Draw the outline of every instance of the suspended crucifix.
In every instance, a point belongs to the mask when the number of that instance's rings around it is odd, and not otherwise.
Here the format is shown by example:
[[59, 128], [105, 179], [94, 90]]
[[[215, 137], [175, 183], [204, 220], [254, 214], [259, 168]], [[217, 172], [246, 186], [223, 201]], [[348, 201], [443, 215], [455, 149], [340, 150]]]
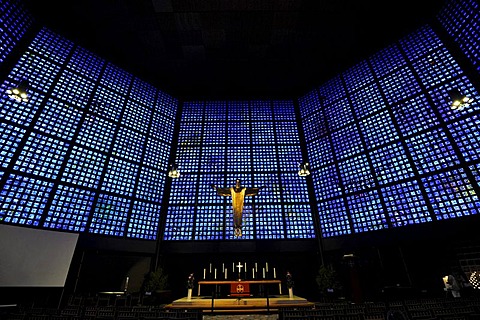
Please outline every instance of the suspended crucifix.
[[241, 184], [240, 179], [237, 179], [235, 187], [225, 188], [219, 188], [214, 185], [211, 186], [216, 190], [218, 195], [225, 196], [231, 196], [232, 198], [233, 217], [234, 227], [234, 233], [235, 237], [242, 237], [242, 218], [244, 202], [244, 196], [253, 196], [257, 195], [261, 187], [257, 188], [252, 188], [242, 187]]

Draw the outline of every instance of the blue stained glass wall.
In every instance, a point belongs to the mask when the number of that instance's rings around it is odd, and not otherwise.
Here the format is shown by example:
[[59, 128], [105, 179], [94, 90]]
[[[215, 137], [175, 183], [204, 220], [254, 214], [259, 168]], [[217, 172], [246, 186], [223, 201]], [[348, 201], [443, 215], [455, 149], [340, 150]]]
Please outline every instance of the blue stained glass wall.
[[[185, 102], [183, 106], [177, 146], [176, 162], [181, 173], [181, 177], [172, 180], [170, 203], [164, 240], [199, 240], [306, 239], [315, 237], [306, 181], [303, 177], [298, 176], [298, 166], [302, 159], [298, 129], [293, 101], [280, 101], [258, 100], [254, 101], [197, 101]], [[234, 236], [231, 197], [218, 195], [212, 185], [223, 188], [235, 186], [236, 179], [240, 179], [244, 187], [262, 187], [256, 197], [245, 196], [242, 233], [240, 238]]]
[[[0, 221], [4, 223], [75, 232], [84, 232], [110, 236], [153, 240], [157, 238], [159, 224], [178, 101], [139, 79], [43, 27], [14, 66], [1, 86], [0, 119], [1, 166], [0, 171]], [[8, 1], [2, 1], [0, 18], [2, 22], [0, 62], [2, 62], [31, 23], [27, 13]], [[30, 81], [29, 101], [20, 103], [7, 97], [4, 91], [24, 79]]]
[[[465, 74], [446, 46], [428, 25], [384, 49], [321, 86], [299, 98], [300, 112], [304, 129], [320, 223], [323, 237], [331, 237], [449, 219], [477, 214], [480, 209], [478, 163], [478, 148], [480, 144], [478, 91]], [[464, 1], [458, 6], [449, 4], [439, 16], [449, 31], [460, 42], [470, 38], [469, 47], [462, 45], [472, 57], [478, 53], [478, 45], [471, 45], [480, 38], [471, 29], [478, 24], [478, 6], [472, 1]], [[476, 100], [463, 109], [452, 110], [449, 91], [455, 88]], [[461, 33], [457, 26], [470, 26], [470, 34]], [[464, 9], [475, 16], [467, 17], [457, 14]]]

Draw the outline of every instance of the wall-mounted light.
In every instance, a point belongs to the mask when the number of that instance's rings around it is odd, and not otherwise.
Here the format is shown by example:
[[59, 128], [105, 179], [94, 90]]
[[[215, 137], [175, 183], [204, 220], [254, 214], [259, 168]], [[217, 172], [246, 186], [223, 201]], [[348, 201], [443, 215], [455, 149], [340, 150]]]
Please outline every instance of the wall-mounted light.
[[463, 94], [456, 88], [451, 90], [448, 93], [451, 99], [451, 109], [460, 111], [467, 107], [472, 103], [474, 99], [470, 98]]
[[308, 168], [309, 164], [306, 162], [299, 164], [300, 170], [298, 171], [298, 175], [303, 177], [306, 176], [310, 175], [310, 172]]
[[6, 92], [9, 98], [16, 100], [18, 102], [28, 102], [28, 90], [29, 84], [27, 80], [22, 80], [18, 85], [6, 90]]
[[170, 169], [168, 173], [168, 176], [172, 178], [179, 178], [180, 174], [180, 173], [177, 168], [176, 164], [175, 163], [170, 165]]

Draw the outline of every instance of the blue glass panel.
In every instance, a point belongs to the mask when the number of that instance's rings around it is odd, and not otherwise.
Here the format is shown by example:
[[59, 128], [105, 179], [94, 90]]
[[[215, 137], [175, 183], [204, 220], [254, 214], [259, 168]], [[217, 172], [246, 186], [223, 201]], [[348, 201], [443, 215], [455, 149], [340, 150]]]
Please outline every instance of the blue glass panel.
[[94, 83], [87, 79], [68, 71], [64, 71], [58, 81], [55, 85], [53, 93], [54, 96], [65, 101], [71, 105], [77, 106], [83, 108], [87, 107], [88, 100], [89, 100], [94, 88]]
[[471, 117], [454, 122], [448, 125], [448, 129], [449, 129], [465, 160], [469, 162], [474, 161], [480, 159], [480, 116], [477, 114]]
[[[258, 172], [263, 171], [278, 171], [277, 151], [274, 145], [261, 146], [255, 145], [253, 147], [253, 169]], [[242, 167], [246, 169], [247, 167], [245, 163]]]
[[[204, 127], [203, 138], [205, 144], [224, 145], [226, 136], [225, 133], [225, 123], [221, 122], [219, 123], [205, 123]], [[242, 135], [238, 137], [233, 135], [233, 134], [237, 132], [228, 132], [229, 143], [242, 143], [241, 141], [243, 137]], [[200, 134], [200, 131], [197, 131], [196, 134]], [[246, 134], [242, 132], [241, 134]], [[230, 126], [229, 129], [230, 131]]]
[[136, 162], [140, 162], [142, 159], [142, 154], [144, 147], [145, 141], [145, 137], [144, 135], [131, 130], [128, 128], [121, 126], [119, 129], [113, 148], [112, 154], [115, 156], [118, 156], [130, 161]]
[[226, 199], [229, 203], [231, 200], [227, 197], [219, 196], [216, 191], [212, 186], [213, 185], [220, 187], [224, 187], [224, 183], [223, 170], [222, 173], [200, 175], [199, 184], [198, 195], [197, 193], [198, 199], [198, 203], [207, 204], [213, 204], [218, 205], [223, 204]]
[[339, 162], [339, 167], [340, 173], [343, 185], [347, 193], [356, 192], [364, 190], [371, 188], [375, 186], [375, 180], [372, 174], [372, 171], [368, 162], [367, 157], [364, 153], [353, 158]]
[[349, 157], [364, 151], [359, 134], [355, 123], [338, 131], [332, 134], [332, 138], [334, 149], [338, 159]]
[[274, 130], [274, 126], [272, 122], [253, 122], [251, 123], [252, 127], [252, 143], [255, 144], [274, 144], [275, 142]]
[[[170, 204], [185, 204], [192, 205], [196, 203], [197, 191], [197, 180], [198, 176], [194, 174], [183, 174], [180, 178], [172, 180], [170, 195]], [[214, 192], [213, 187], [211, 192]]]
[[3, 1], [0, 5], [0, 11], [2, 14], [0, 17], [0, 63], [4, 61], [4, 60], [13, 49], [16, 44], [33, 24], [33, 19], [22, 3], [12, 3], [8, 1]]
[[133, 238], [151, 240], [157, 240], [157, 235], [160, 217], [161, 206], [156, 204], [147, 203], [138, 201], [134, 201], [133, 205], [132, 212], [129, 222], [128, 221], [127, 236], [129, 238]]
[[26, 132], [26, 130], [15, 126], [0, 122], [0, 158], [1, 168], [5, 169], [9, 164], [11, 160]]
[[415, 32], [411, 33], [403, 38], [399, 41], [402, 48], [406, 53], [409, 59], [412, 60], [417, 58], [439, 48], [442, 44], [442, 43], [431, 27], [429, 25], [425, 25], [419, 29]]
[[392, 44], [374, 54], [370, 59], [373, 68], [376, 75], [380, 78], [402, 67], [407, 63], [401, 52], [399, 48], [396, 44]]
[[166, 226], [164, 232], [164, 240], [192, 240], [193, 227], [194, 221], [194, 207], [175, 207], [169, 206], [166, 219]]
[[454, 170], [443, 172], [423, 178], [421, 178], [433, 208], [435, 216], [438, 220], [442, 220], [472, 215], [479, 213], [480, 207], [480, 202], [478, 196], [473, 188], [472, 184], [462, 167]]
[[143, 160], [143, 164], [147, 165], [160, 170], [166, 171], [168, 167], [168, 160], [170, 153], [170, 145], [166, 144], [165, 142], [153, 139], [148, 139], [144, 157]]
[[155, 106], [155, 110], [163, 115], [165, 115], [171, 119], [175, 119], [176, 117], [178, 106], [178, 100], [167, 94], [161, 91], [158, 91], [158, 96], [157, 101]]
[[5, 184], [2, 189], [0, 195], [0, 202], [1, 206], [0, 213], [0, 221], [6, 223], [33, 226], [38, 226], [46, 205], [50, 193], [53, 187], [53, 183], [39, 180], [18, 175], [11, 174], [7, 179]]
[[150, 132], [151, 135], [156, 138], [161, 139], [169, 144], [170, 144], [173, 138], [173, 133], [175, 126], [173, 120], [167, 117], [159, 112], [153, 112], [153, 118], [151, 127]]
[[307, 148], [309, 156], [310, 166], [311, 168], [315, 168], [330, 164], [333, 160], [333, 149], [330, 141], [330, 137], [324, 137], [317, 140], [311, 142], [307, 144]]
[[200, 164], [200, 172], [210, 172], [214, 173], [219, 172], [225, 172], [225, 146], [220, 146], [214, 145], [216, 146], [204, 146], [202, 149], [202, 160]]
[[72, 50], [74, 46], [73, 42], [57, 34], [46, 28], [42, 28], [40, 32], [36, 35], [34, 39], [29, 46], [29, 50], [32, 50], [41, 55], [48, 58], [58, 64], [62, 64], [66, 62], [67, 58]]
[[148, 200], [156, 202], [161, 202], [165, 185], [165, 173], [157, 170], [143, 167], [141, 170], [136, 196], [140, 199], [144, 200]]
[[309, 202], [308, 192], [307, 185], [305, 177], [301, 177], [296, 173], [282, 173], [280, 174], [283, 193], [283, 201], [295, 203]]
[[39, 117], [37, 122], [35, 124], [35, 129], [50, 134], [57, 136], [64, 139], [71, 140], [79, 124], [83, 112], [82, 111], [59, 102], [55, 100], [48, 100], [45, 107]]
[[274, 174], [268, 174], [256, 173], [254, 176], [254, 184], [251, 186], [257, 187], [261, 187], [261, 189], [255, 197], [256, 203], [263, 203], [282, 202], [281, 198], [283, 193], [283, 189], [280, 185], [279, 179], [278, 175]]
[[116, 127], [115, 123], [102, 119], [98, 117], [87, 115], [83, 123], [76, 141], [77, 143], [97, 150], [104, 151], [108, 151], [112, 142], [114, 133]]
[[275, 120], [296, 120], [295, 105], [294, 107], [293, 101], [287, 100], [280, 100], [278, 101], [274, 100], [273, 103], [274, 116]]
[[432, 221], [426, 204], [419, 187], [417, 181], [411, 181], [390, 186], [383, 189], [382, 190], [391, 224], [393, 227], [397, 227], [428, 222]]
[[339, 76], [337, 76], [328, 81], [324, 84], [318, 88], [320, 99], [324, 100], [325, 105], [330, 104], [336, 100], [344, 96], [345, 96], [346, 93], [343, 85], [342, 80]]
[[304, 129], [305, 138], [308, 142], [319, 137], [323, 136], [328, 133], [327, 124], [327, 119], [322, 110], [314, 113], [310, 115], [302, 120], [302, 124]]
[[226, 104], [228, 104], [228, 120], [238, 120], [247, 121], [250, 119], [249, 108], [248, 102], [244, 101], [230, 101]]
[[348, 205], [350, 210], [353, 230], [357, 233], [378, 230], [388, 228], [387, 220], [384, 214], [384, 210], [379, 198], [378, 190], [372, 190], [372, 191], [347, 197]]
[[312, 215], [310, 207], [308, 204], [294, 204], [292, 205], [285, 205], [285, 222], [286, 228], [287, 238], [292, 239], [311, 239], [315, 238], [315, 231], [313, 225]]
[[273, 113], [271, 103], [270, 101], [251, 101], [250, 106], [251, 104], [252, 119], [257, 121], [264, 120], [273, 120]]
[[373, 74], [367, 62], [368, 61], [362, 61], [342, 74], [346, 84], [347, 90], [351, 92], [357, 89], [366, 85], [374, 80]]
[[55, 140], [49, 137], [36, 134], [32, 132], [27, 141], [25, 146], [21, 152], [17, 161], [13, 169], [39, 176], [55, 179], [59, 171], [68, 150], [69, 144], [59, 140]]
[[43, 224], [43, 227], [74, 232], [85, 232], [87, 225], [89, 216], [93, 205], [94, 193], [90, 191], [78, 189], [77, 188], [59, 185], [47, 215]]
[[284, 239], [285, 237], [282, 209], [282, 205], [263, 205], [260, 209], [256, 210], [255, 224], [256, 228], [256, 239]]
[[340, 99], [330, 105], [326, 105], [324, 112], [327, 118], [329, 129], [333, 131], [353, 122], [354, 118], [353, 117], [353, 113], [350, 105], [347, 99], [346, 98]]
[[[228, 122], [227, 125], [228, 139], [228, 143], [233, 144], [251, 144], [250, 133], [250, 124], [247, 122]], [[215, 123], [206, 124], [206, 131], [204, 135], [208, 137], [209, 143], [217, 143], [221, 144], [224, 140], [223, 134], [225, 131], [223, 123], [219, 124]]]
[[103, 184], [102, 183], [101, 189], [110, 192], [114, 192], [123, 195], [128, 196], [132, 196], [133, 192], [133, 189], [138, 171], [138, 165], [113, 157], [111, 157], [108, 165]]
[[330, 237], [350, 234], [352, 233], [346, 211], [345, 205], [343, 199], [331, 199], [333, 200], [317, 202], [320, 222], [321, 231], [323, 237]]
[[77, 47], [74, 52], [70, 60], [67, 65], [67, 68], [81, 74], [82, 76], [91, 79], [89, 80], [97, 81], [99, 77], [105, 61], [96, 56], [90, 52], [81, 47]]
[[317, 201], [332, 198], [340, 195], [341, 193], [340, 183], [337, 172], [336, 166], [333, 165], [321, 168], [320, 168], [313, 172], [312, 172], [311, 176], [314, 184], [314, 189]]
[[197, 208], [195, 230], [195, 240], [219, 240], [223, 239], [224, 228], [225, 210], [224, 206], [198, 206]]
[[301, 116], [303, 118], [315, 111], [319, 110], [323, 107], [322, 106], [317, 90], [312, 90], [298, 99]]
[[358, 118], [362, 118], [378, 111], [385, 108], [386, 104], [380, 92], [376, 83], [373, 83], [351, 94], [351, 98], [354, 111]]
[[132, 88], [129, 97], [140, 103], [145, 106], [147, 106], [150, 110], [154, 106], [156, 98], [157, 89], [150, 84], [141, 80], [137, 78], [134, 78]]
[[102, 171], [103, 171], [106, 161], [106, 155], [87, 149], [77, 146], [73, 146], [73, 149], [69, 156], [65, 170], [61, 179], [62, 181], [92, 188], [98, 188]]
[[420, 87], [410, 69], [404, 67], [395, 72], [388, 75], [380, 80], [380, 85], [384, 92], [387, 99], [389, 103], [395, 103], [408, 98], [420, 92]]
[[121, 94], [126, 95], [130, 88], [130, 83], [131, 85], [133, 79], [132, 75], [110, 63], [107, 63], [107, 65], [103, 75], [101, 79], [100, 78], [100, 83], [104, 86], [116, 92]]
[[422, 94], [406, 101], [393, 105], [392, 110], [395, 118], [403, 135], [408, 136], [433, 127], [439, 125], [439, 121], [433, 110], [431, 104], [427, 101], [426, 96]]
[[447, 138], [445, 134], [441, 129], [438, 129], [433, 131], [409, 138], [406, 142], [418, 171], [421, 174], [432, 172], [460, 164], [460, 162], [452, 147], [451, 143]]
[[[128, 100], [126, 107], [121, 123], [131, 128], [133, 128], [145, 134], [148, 131], [151, 118], [152, 109], [136, 102]], [[166, 123], [163, 123], [163, 129], [165, 129]]]
[[124, 235], [126, 227], [128, 212], [131, 201], [132, 200], [116, 196], [100, 194], [97, 202], [95, 206], [91, 222], [89, 228], [89, 233], [106, 235], [119, 237]]
[[[226, 113], [227, 103], [224, 101], [208, 101], [205, 105], [205, 114], [201, 113], [203, 117], [204, 115], [205, 120], [221, 120], [225, 121], [226, 119]], [[196, 119], [201, 121], [201, 118]]]
[[182, 123], [183, 125], [183, 121], [199, 121], [203, 118], [204, 110], [204, 102], [195, 101], [193, 102], [186, 102], [183, 104], [182, 113]]
[[[278, 163], [280, 172], [295, 172], [295, 176], [299, 168], [300, 163], [302, 163], [302, 156], [300, 148], [298, 144], [295, 147], [294, 145], [288, 146], [283, 146], [281, 145], [277, 146]], [[257, 157], [255, 161], [254, 167], [255, 167], [259, 170], [261, 166], [261, 162]], [[272, 162], [276, 161], [275, 159], [271, 159]], [[254, 148], [254, 156], [255, 154], [255, 147]]]
[[95, 114], [114, 121], [119, 121], [125, 102], [125, 97], [121, 95], [116, 92], [102, 86], [98, 86], [94, 93], [93, 100], [90, 106], [90, 110]]
[[362, 133], [364, 138], [367, 149], [372, 149], [377, 147], [394, 141], [400, 139], [393, 124], [389, 112], [386, 110], [371, 116], [363, 119], [359, 124]]
[[[245, 147], [227, 146], [227, 161], [226, 166], [228, 172], [252, 172], [251, 155], [250, 147]], [[273, 155], [270, 156], [273, 157]], [[272, 147], [274, 146], [269, 146]]]
[[370, 152], [370, 156], [374, 168], [374, 172], [377, 180], [380, 184], [386, 184], [402, 180], [413, 177], [414, 173], [409, 162], [402, 144], [397, 142]]

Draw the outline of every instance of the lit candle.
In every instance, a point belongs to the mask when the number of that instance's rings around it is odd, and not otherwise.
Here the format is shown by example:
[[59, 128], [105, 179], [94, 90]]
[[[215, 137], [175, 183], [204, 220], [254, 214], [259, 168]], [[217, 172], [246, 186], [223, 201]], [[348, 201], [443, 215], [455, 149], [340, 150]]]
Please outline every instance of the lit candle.
[[214, 279], [216, 279], [217, 275], [217, 270], [215, 267], [214, 274]]
[[222, 263], [222, 272], [226, 271], [225, 270], [224, 263]]
[[265, 268], [263, 268], [263, 277], [265, 280]]
[[235, 265], [233, 261], [232, 266], [233, 273], [235, 270]]
[[256, 262], [255, 265], [255, 271], [258, 271], [257, 264]]
[[210, 263], [209, 273], [213, 272], [212, 271], [212, 264]]
[[276, 278], [276, 270], [274, 266], [273, 270], [274, 278]]
[[204, 267], [204, 276], [203, 277], [205, 281], [206, 278], [206, 270]]
[[245, 261], [245, 272], [247, 272], [247, 265]]
[[227, 269], [225, 269], [225, 279], [227, 279]]
[[255, 268], [252, 268], [252, 279], [255, 279]]
[[266, 264], [266, 268], [265, 268], [268, 273], [268, 261]]

